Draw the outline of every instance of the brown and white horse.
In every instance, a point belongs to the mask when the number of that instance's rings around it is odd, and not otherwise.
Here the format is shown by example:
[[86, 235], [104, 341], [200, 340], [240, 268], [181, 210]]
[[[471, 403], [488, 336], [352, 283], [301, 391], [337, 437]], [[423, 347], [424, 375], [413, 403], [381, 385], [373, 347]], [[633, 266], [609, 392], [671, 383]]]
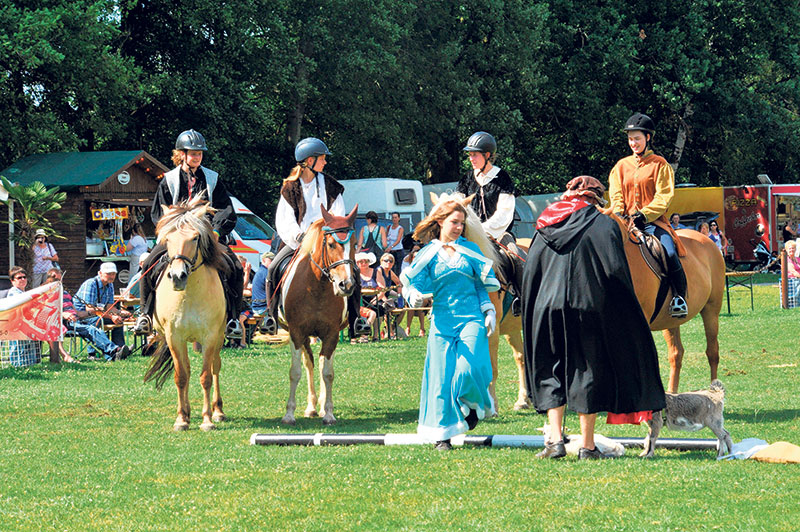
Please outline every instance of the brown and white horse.
[[353, 238], [355, 221], [358, 205], [344, 218], [331, 215], [325, 208], [321, 208], [323, 218], [313, 223], [305, 235], [300, 248], [290, 264], [281, 287], [282, 303], [279, 309], [279, 319], [289, 331], [292, 360], [290, 372], [290, 391], [282, 423], [295, 425], [296, 390], [301, 374], [300, 363], [305, 367], [308, 383], [308, 395], [305, 417], [317, 417], [317, 399], [313, 375], [313, 355], [310, 345], [310, 337], [319, 337], [322, 342], [319, 354], [320, 360], [320, 412], [324, 425], [336, 423], [333, 411], [332, 388], [334, 376], [333, 365], [333, 354], [338, 343], [339, 333], [347, 324], [347, 309], [346, 298], [351, 295], [360, 281], [354, 258], [356, 244]]
[[[190, 419], [190, 406], [188, 396], [190, 369], [187, 343], [197, 342], [203, 345], [203, 361], [200, 379], [204, 394], [201, 430], [215, 429], [214, 423], [225, 420], [220, 392], [219, 375], [221, 365], [220, 352], [224, 339], [226, 304], [218, 270], [229, 272], [229, 266], [224, 257], [225, 249], [215, 239], [207, 214], [215, 212], [200, 196], [190, 202], [167, 208], [156, 229], [158, 241], [166, 245], [168, 265], [155, 290], [154, 326], [158, 334], [158, 346], [144, 380], [154, 380], [159, 389], [173, 369], [178, 398], [177, 417], [173, 428], [177, 431], [188, 429]], [[210, 395], [213, 385], [213, 401]]]

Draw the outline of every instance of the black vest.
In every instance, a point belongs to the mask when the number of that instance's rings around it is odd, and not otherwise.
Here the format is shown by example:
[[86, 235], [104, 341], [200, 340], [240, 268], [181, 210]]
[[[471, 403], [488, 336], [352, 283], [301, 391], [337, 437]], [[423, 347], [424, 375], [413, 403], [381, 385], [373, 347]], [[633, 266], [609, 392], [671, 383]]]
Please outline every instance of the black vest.
[[484, 186], [480, 186], [471, 172], [459, 181], [456, 191], [462, 193], [466, 196], [475, 195], [472, 201], [471, 206], [482, 222], [492, 217], [496, 210], [499, 197], [501, 193], [511, 194], [515, 196], [515, 187], [510, 177], [505, 170], [501, 169], [496, 177]]

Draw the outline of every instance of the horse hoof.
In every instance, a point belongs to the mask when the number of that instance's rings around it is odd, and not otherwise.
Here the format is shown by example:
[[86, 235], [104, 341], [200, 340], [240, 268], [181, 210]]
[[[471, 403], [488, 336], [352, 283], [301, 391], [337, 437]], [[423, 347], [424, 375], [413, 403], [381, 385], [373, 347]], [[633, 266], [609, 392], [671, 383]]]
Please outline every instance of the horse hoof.
[[189, 426], [189, 423], [185, 422], [176, 422], [173, 427], [174, 432], [179, 432], [188, 430]]
[[288, 415], [283, 417], [281, 421], [283, 424], [290, 425], [294, 426], [296, 423], [296, 419], [292, 416], [288, 416]]
[[332, 415], [328, 416], [323, 417], [322, 421], [324, 425], [328, 426], [333, 425], [337, 422], [336, 418]]
[[314, 418], [318, 417], [318, 413], [315, 409], [312, 409], [305, 411], [304, 416], [307, 418]]
[[222, 422], [227, 420], [226, 416], [222, 413], [215, 413], [212, 417], [212, 422], [217, 423]]
[[531, 405], [527, 402], [518, 402], [514, 404], [513, 409], [514, 411], [518, 411], [527, 410], [531, 408]]
[[208, 422], [210, 423], [203, 423], [199, 426], [201, 430], [206, 432], [211, 431], [216, 429], [216, 426], [212, 423]]

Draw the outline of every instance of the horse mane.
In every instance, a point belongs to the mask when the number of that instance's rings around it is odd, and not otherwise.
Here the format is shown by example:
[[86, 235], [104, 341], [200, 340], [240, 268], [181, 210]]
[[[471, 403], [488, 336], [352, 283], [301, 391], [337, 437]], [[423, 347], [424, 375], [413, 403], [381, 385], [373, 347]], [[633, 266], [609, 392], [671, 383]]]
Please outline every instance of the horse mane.
[[497, 262], [498, 258], [496, 254], [495, 247], [487, 235], [478, 216], [471, 207], [469, 199], [463, 194], [459, 192], [455, 192], [451, 194], [444, 193], [438, 196], [438, 200], [432, 208], [428, 218], [432, 218], [436, 211], [448, 201], [454, 201], [464, 206], [467, 213], [464, 230], [462, 235], [468, 240], [476, 244], [479, 248], [484, 256], [492, 261]]
[[300, 248], [300, 252], [305, 254], [312, 255], [316, 242], [320, 235], [324, 220], [321, 218], [313, 222], [304, 235]]
[[204, 198], [204, 194], [200, 194], [188, 201], [184, 201], [164, 209], [164, 214], [159, 221], [156, 227], [157, 241], [162, 244], [167, 234], [175, 231], [179, 231], [188, 226], [199, 233], [198, 248], [204, 264], [228, 275], [231, 271], [231, 267], [225, 257], [226, 249], [214, 239], [212, 226], [207, 217], [217, 212]]

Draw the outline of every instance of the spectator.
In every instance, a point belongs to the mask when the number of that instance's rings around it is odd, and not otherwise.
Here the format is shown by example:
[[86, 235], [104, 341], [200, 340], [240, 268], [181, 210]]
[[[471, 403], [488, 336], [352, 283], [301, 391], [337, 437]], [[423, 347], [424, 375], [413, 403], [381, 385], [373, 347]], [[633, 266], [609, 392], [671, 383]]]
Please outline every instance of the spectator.
[[701, 223], [699, 227], [699, 232], [710, 238], [710, 234], [709, 223], [707, 222], [701, 222]]
[[725, 257], [728, 245], [728, 241], [724, 234], [719, 230], [719, 226], [717, 220], [712, 220], [709, 224], [709, 232], [708, 236], [716, 245], [722, 254]]
[[58, 255], [45, 233], [44, 229], [38, 229], [35, 233], [34, 243], [32, 247], [33, 255], [33, 266], [32, 289], [42, 285], [49, 269], [55, 267], [58, 260]]
[[[363, 227], [359, 235], [357, 246], [357, 250], [363, 252], [370, 252], [376, 260], [381, 255], [387, 246], [387, 236], [384, 228], [378, 225], [378, 217], [376, 211], [368, 211], [365, 216], [367, 224]], [[369, 266], [373, 268], [378, 264], [373, 263]]]
[[[9, 359], [12, 366], [25, 366], [30, 364], [37, 359], [36, 350], [38, 342], [29, 340], [11, 340], [9, 343]], [[24, 269], [18, 266], [14, 266], [9, 272], [9, 277], [13, 286], [8, 291], [6, 298], [23, 293], [27, 290], [28, 277]]]
[[[376, 261], [374, 254], [370, 252], [359, 252], [354, 256], [359, 270], [361, 288], [369, 290], [378, 291], [380, 287], [377, 278], [377, 269], [371, 267]], [[379, 336], [378, 326], [379, 322], [376, 318], [381, 317], [379, 302], [380, 292], [373, 296], [364, 296], [365, 304], [361, 304], [360, 314], [369, 324], [373, 332], [373, 340], [377, 340]]]
[[[234, 339], [230, 339], [230, 347], [235, 348], [242, 349], [247, 347], [247, 331], [245, 327], [245, 321], [254, 315], [250, 309], [242, 309], [239, 314], [238, 318], [239, 324], [242, 330], [242, 335], [238, 342]], [[243, 295], [243, 299], [252, 298], [252, 290], [250, 284], [250, 279], [252, 267], [248, 260], [240, 255], [236, 255], [239, 261], [243, 271], [243, 287], [242, 291]]]
[[380, 288], [387, 289], [383, 294], [384, 299], [383, 303], [385, 311], [387, 329], [387, 333], [392, 339], [396, 339], [397, 333], [395, 325], [403, 319], [403, 312], [393, 320], [392, 310], [402, 309], [404, 305], [403, 297], [398, 294], [402, 288], [402, 284], [394, 271], [395, 256], [392, 253], [388, 252], [382, 255], [376, 277]]
[[[126, 345], [119, 346], [112, 342], [103, 331], [94, 326], [80, 322], [78, 318], [88, 318], [92, 317], [86, 310], [79, 313], [75, 308], [70, 294], [62, 287], [62, 318], [64, 326], [78, 336], [86, 340], [102, 351], [105, 360], [109, 361], [122, 360], [128, 357], [131, 349]], [[63, 348], [60, 342], [50, 342], [51, 352], [59, 352], [66, 363], [77, 362]], [[47, 272], [46, 282], [61, 282], [62, 273], [59, 269], [53, 268]]]
[[404, 233], [404, 229], [400, 224], [400, 214], [397, 212], [392, 212], [391, 217], [392, 223], [387, 230], [387, 251], [393, 255], [394, 259], [394, 274], [399, 275], [401, 271], [400, 267], [404, 254], [403, 243]]
[[136, 273], [132, 275], [123, 293], [126, 298], [140, 298], [139, 280], [143, 272], [142, 267], [146, 260], [149, 256], [149, 252], [143, 252], [138, 259], [138, 267]]
[[686, 226], [680, 222], [680, 214], [678, 213], [673, 213], [670, 217], [670, 224], [672, 228], [676, 230], [679, 229], [685, 229], [688, 227]]
[[122, 324], [124, 319], [131, 316], [130, 312], [118, 309], [114, 304], [114, 281], [116, 277], [117, 269], [114, 262], [103, 262], [99, 270], [98, 275], [83, 282], [76, 295], [73, 304], [79, 315], [86, 315], [78, 320], [82, 323], [100, 328], [102, 324], [110, 324], [119, 325], [111, 330], [111, 340], [119, 347], [125, 345], [124, 331]]
[[792, 221], [787, 221], [785, 225], [783, 226], [782, 231], [782, 237], [785, 243], [796, 238], [797, 234], [793, 227]]
[[[251, 285], [251, 309], [243, 312], [240, 316], [240, 321], [244, 329], [244, 321], [250, 317], [258, 317], [265, 316], [268, 311], [268, 295], [266, 286], [269, 267], [274, 259], [275, 255], [272, 251], [266, 251], [260, 255], [260, 265], [254, 276]], [[262, 323], [261, 330], [265, 330]], [[243, 334], [244, 340], [247, 334]], [[245, 341], [243, 345], [247, 346]]]
[[134, 224], [132, 231], [132, 235], [128, 243], [127, 247], [129, 254], [129, 274], [132, 277], [138, 273], [144, 261], [141, 257], [144, 254], [148, 253], [148, 245], [143, 232], [142, 228], [140, 224]]

